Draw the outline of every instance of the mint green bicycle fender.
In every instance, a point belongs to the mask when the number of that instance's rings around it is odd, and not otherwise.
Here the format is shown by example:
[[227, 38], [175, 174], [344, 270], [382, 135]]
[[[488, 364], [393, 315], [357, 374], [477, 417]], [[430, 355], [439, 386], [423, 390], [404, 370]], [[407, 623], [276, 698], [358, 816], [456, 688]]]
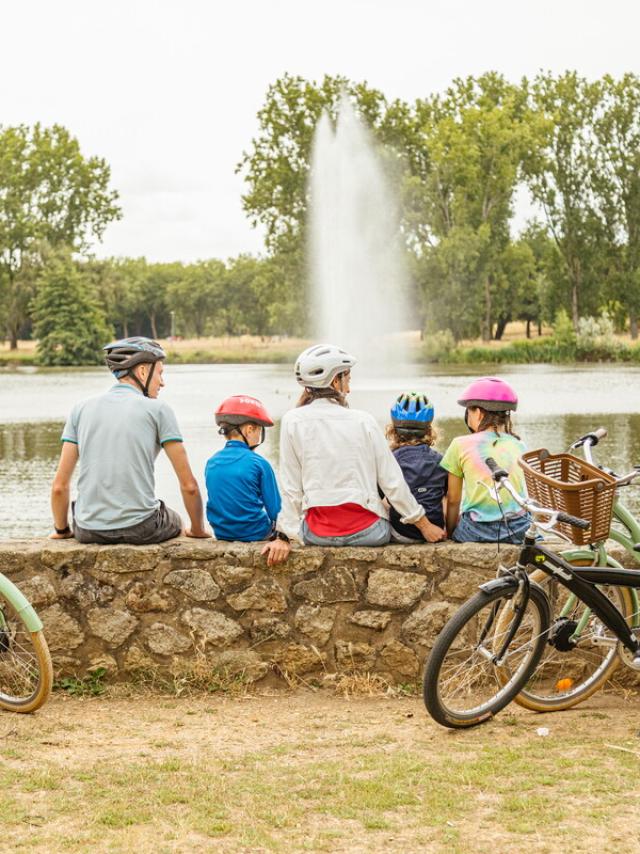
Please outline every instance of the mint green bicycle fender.
[[[37, 632], [42, 630], [43, 626], [37, 614], [32, 606], [21, 591], [4, 575], [0, 574], [0, 594], [6, 598], [19, 616], [23, 619], [25, 625], [30, 632]], [[4, 623], [2, 613], [0, 609], [0, 626]]]
[[[594, 564], [594, 558], [595, 554], [593, 550], [577, 549], [564, 551], [560, 553], [563, 558], [568, 561], [577, 560], [586, 561], [596, 566], [609, 566], [613, 568], [623, 568], [623, 566], [606, 552], [604, 546], [600, 545], [597, 550], [597, 560]], [[636, 628], [640, 627], [639, 618], [639, 611], [637, 590], [633, 588], [628, 588], [633, 601], [633, 618], [632, 627]], [[586, 609], [576, 628], [574, 636], [578, 636], [590, 618], [591, 613], [590, 609]], [[564, 611], [569, 612], [575, 604], [576, 597], [572, 594], [569, 598], [561, 615], [564, 616]]]

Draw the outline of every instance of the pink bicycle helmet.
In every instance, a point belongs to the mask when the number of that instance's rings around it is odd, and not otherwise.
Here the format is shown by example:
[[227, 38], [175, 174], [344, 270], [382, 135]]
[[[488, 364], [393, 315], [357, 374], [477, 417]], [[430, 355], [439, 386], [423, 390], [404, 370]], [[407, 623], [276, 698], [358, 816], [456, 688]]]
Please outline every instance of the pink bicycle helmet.
[[517, 395], [511, 386], [505, 381], [495, 377], [483, 377], [473, 382], [465, 389], [458, 402], [463, 407], [480, 407], [485, 410], [493, 412], [505, 412], [517, 410], [518, 399]]

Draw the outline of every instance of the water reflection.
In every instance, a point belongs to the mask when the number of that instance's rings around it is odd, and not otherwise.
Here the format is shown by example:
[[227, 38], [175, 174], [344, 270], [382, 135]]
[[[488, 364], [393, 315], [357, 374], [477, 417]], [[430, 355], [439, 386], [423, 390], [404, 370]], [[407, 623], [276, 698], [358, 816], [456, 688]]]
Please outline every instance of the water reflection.
[[[59, 439], [66, 414], [75, 401], [109, 388], [110, 380], [100, 369], [87, 371], [0, 374], [0, 537], [40, 536], [50, 531], [49, 490], [60, 448]], [[524, 401], [515, 427], [529, 447], [544, 446], [553, 451], [565, 450], [576, 437], [602, 424], [610, 434], [595, 450], [599, 461], [622, 473], [640, 460], [640, 414], [635, 413], [634, 397], [628, 391], [640, 378], [640, 370], [599, 365], [589, 369], [534, 368], [506, 370]], [[217, 403], [228, 394], [244, 392], [260, 397], [277, 420], [296, 402], [297, 394], [288, 366], [169, 366], [165, 398], [176, 409], [194, 470], [200, 482], [207, 457], [223, 445], [213, 422], [213, 411]], [[389, 406], [395, 394], [405, 388], [425, 388], [436, 404], [439, 449], [444, 450], [452, 438], [465, 432], [461, 409], [454, 400], [469, 374], [465, 373], [434, 372], [428, 377], [401, 377], [395, 381], [367, 381], [355, 386], [351, 405], [368, 409], [384, 424]], [[157, 493], [176, 508], [181, 508], [180, 493], [166, 456], [161, 453], [157, 466]], [[267, 431], [267, 439], [261, 452], [277, 467], [279, 426]], [[640, 486], [626, 487], [623, 500], [640, 513]], [[588, 400], [595, 414], [578, 414]]]

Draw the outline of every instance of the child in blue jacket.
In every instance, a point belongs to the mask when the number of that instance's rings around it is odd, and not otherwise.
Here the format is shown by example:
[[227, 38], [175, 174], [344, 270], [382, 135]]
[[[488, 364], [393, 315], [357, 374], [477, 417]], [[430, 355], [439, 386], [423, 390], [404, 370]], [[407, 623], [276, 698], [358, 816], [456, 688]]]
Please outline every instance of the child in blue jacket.
[[264, 440], [265, 428], [273, 426], [273, 422], [263, 405], [257, 399], [244, 395], [236, 395], [224, 400], [214, 415], [220, 432], [227, 440], [225, 447], [210, 458], [204, 468], [207, 491], [207, 518], [218, 540], [257, 541], [268, 539], [273, 532], [276, 519], [281, 507], [281, 500], [274, 472], [268, 461], [254, 451]]

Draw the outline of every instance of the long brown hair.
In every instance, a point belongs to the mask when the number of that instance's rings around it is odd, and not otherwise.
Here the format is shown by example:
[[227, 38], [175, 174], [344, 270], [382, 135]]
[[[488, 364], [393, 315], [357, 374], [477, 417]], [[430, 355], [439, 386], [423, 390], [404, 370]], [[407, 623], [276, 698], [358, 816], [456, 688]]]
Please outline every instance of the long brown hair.
[[[324, 388], [315, 388], [305, 387], [296, 405], [298, 407], [305, 406], [318, 399], [328, 399], [348, 409], [347, 395], [331, 386]], [[334, 379], [350, 374], [350, 370], [339, 372]]]
[[406, 431], [399, 430], [391, 423], [385, 427], [385, 435], [392, 451], [400, 447], [408, 445], [426, 445], [430, 447], [437, 441], [437, 435], [435, 430], [431, 424], [425, 425], [424, 433], [420, 435], [410, 433]]
[[[497, 433], [502, 432], [512, 436], [517, 439], [521, 439], [513, 430], [510, 412], [494, 412], [485, 410], [481, 407], [477, 407], [483, 413], [481, 421], [476, 431], [477, 432], [488, 430], [493, 430]], [[499, 428], [503, 428], [501, 432]]]

